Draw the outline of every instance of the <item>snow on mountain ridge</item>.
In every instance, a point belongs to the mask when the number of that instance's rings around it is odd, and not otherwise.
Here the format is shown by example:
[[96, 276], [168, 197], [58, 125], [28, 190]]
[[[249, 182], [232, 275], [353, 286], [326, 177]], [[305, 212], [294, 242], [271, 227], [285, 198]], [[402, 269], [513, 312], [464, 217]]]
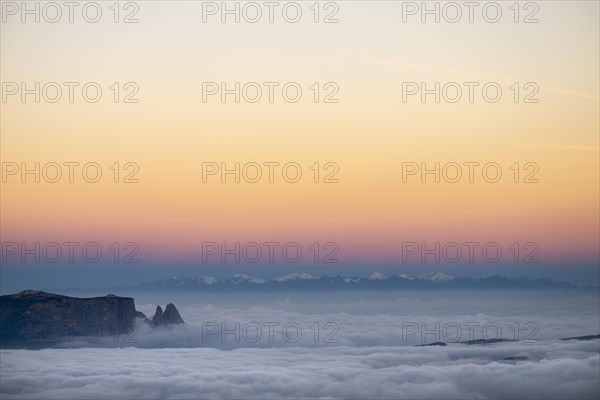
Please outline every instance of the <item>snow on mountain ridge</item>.
[[221, 278], [202, 275], [194, 278], [184, 277], [173, 277], [140, 284], [134, 287], [146, 289], [166, 290], [170, 288], [184, 290], [203, 289], [208, 291], [213, 290], [231, 290], [236, 286], [241, 290], [261, 289], [264, 285], [265, 289], [276, 290], [287, 288], [294, 290], [304, 289], [308, 290], [337, 289], [366, 289], [379, 287], [386, 290], [396, 288], [422, 288], [432, 286], [447, 288], [475, 288], [478, 284], [485, 288], [522, 287], [528, 287], [543, 288], [548, 287], [577, 288], [577, 286], [564, 282], [554, 282], [548, 279], [533, 279], [525, 277], [517, 278], [505, 276], [491, 275], [485, 278], [461, 277], [456, 278], [438, 271], [424, 274], [414, 277], [403, 274], [395, 274], [388, 277], [379, 272], [373, 272], [369, 277], [349, 276], [338, 275], [330, 276], [325, 275], [316, 277], [310, 274], [294, 272], [283, 276], [265, 279], [243, 274], [237, 274], [227, 278]]
[[373, 272], [369, 277], [368, 280], [384, 280], [387, 278], [381, 273], [377, 272]]
[[201, 276], [197, 278], [197, 282], [203, 284], [207, 285], [211, 285], [215, 283], [218, 280], [214, 277], [208, 276]]
[[317, 279], [317, 278], [307, 273], [291, 273], [289, 274], [284, 276], [278, 277], [273, 278], [272, 281], [279, 282], [286, 282], [292, 280], [302, 280], [313, 279]]
[[417, 279], [424, 280], [428, 280], [434, 282], [441, 282], [453, 280], [454, 278], [451, 276], [438, 271], [436, 272], [432, 272], [422, 275], [418, 276]]
[[266, 280], [248, 275], [242, 274], [236, 274], [230, 279], [235, 283], [247, 282], [250, 283], [261, 284], [266, 283]]

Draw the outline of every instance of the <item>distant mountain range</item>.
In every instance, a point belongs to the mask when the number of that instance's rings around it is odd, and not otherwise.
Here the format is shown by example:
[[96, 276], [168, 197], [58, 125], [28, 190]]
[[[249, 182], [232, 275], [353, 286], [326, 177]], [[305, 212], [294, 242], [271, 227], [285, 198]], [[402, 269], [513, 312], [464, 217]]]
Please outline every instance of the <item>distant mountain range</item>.
[[243, 274], [237, 274], [227, 278], [221, 278], [209, 276], [189, 277], [176, 277], [149, 282], [126, 288], [138, 291], [166, 291], [189, 292], [200, 291], [204, 292], [219, 291], [284, 291], [288, 290], [297, 291], [334, 290], [401, 290], [424, 289], [574, 289], [582, 289], [567, 282], [557, 282], [546, 279], [540, 279], [505, 277], [494, 275], [483, 278], [462, 277], [456, 278], [441, 272], [432, 272], [414, 277], [406, 275], [392, 275], [388, 277], [378, 272], [372, 273], [369, 278], [341, 275], [316, 277], [307, 273], [299, 273], [295, 272], [283, 276], [266, 279]]

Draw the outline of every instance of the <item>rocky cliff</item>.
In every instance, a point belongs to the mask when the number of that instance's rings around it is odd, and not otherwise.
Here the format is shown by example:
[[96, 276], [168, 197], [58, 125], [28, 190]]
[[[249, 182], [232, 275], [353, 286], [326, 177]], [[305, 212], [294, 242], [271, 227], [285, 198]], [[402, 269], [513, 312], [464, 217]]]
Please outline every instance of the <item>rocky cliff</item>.
[[170, 303], [169, 302], [163, 314], [162, 308], [158, 305], [155, 314], [152, 320], [152, 325], [157, 326], [167, 326], [177, 324], [183, 324], [184, 322], [174, 304]]
[[[96, 341], [102, 338], [108, 338], [135, 330], [136, 319], [144, 315], [136, 311], [133, 298], [110, 295], [92, 298], [76, 298], [38, 291], [28, 290], [17, 294], [0, 296], [0, 345], [5, 346], [24, 346], [43, 347], [50, 346], [66, 339], [81, 336], [91, 341]], [[184, 322], [173, 305], [169, 304], [165, 313], [158, 316], [156, 325], [167, 325]]]

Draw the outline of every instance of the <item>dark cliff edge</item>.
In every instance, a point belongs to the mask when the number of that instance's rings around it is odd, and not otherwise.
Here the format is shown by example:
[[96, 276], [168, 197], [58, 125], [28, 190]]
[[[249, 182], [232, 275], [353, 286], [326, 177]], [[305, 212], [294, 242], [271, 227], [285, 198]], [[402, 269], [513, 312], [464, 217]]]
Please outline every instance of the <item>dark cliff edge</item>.
[[111, 294], [103, 297], [85, 298], [72, 297], [32, 290], [27, 290], [16, 294], [0, 296], [0, 345], [4, 348], [36, 348], [51, 347], [57, 344], [76, 337], [83, 337], [91, 343], [104, 338], [118, 337], [137, 331], [136, 323], [148, 323], [153, 326], [184, 323], [174, 305], [167, 306], [169, 313], [168, 318], [160, 318], [159, 323], [153, 324], [146, 319], [143, 313], [136, 311], [134, 299], [129, 297], [120, 297]]

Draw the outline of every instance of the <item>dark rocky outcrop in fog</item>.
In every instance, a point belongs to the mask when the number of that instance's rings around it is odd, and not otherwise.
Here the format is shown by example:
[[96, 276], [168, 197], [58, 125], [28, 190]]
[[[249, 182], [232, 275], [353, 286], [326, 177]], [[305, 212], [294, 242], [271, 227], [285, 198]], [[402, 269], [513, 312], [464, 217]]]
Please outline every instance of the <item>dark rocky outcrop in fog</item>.
[[152, 320], [152, 326], [168, 326], [176, 324], [183, 324], [184, 322], [174, 304], [170, 303], [166, 307], [164, 314], [161, 306], [157, 306], [155, 314]]
[[4, 347], [48, 347], [76, 337], [84, 337], [92, 343], [102, 338], [111, 338], [129, 334], [136, 331], [135, 323], [145, 322], [153, 326], [161, 326], [185, 323], [173, 304], [168, 304], [164, 314], [159, 306], [152, 322], [148, 321], [146, 315], [136, 310], [133, 298], [116, 296], [111, 294], [103, 297], [85, 298], [72, 297], [32, 290], [27, 290], [16, 294], [0, 296], [0, 344]]

